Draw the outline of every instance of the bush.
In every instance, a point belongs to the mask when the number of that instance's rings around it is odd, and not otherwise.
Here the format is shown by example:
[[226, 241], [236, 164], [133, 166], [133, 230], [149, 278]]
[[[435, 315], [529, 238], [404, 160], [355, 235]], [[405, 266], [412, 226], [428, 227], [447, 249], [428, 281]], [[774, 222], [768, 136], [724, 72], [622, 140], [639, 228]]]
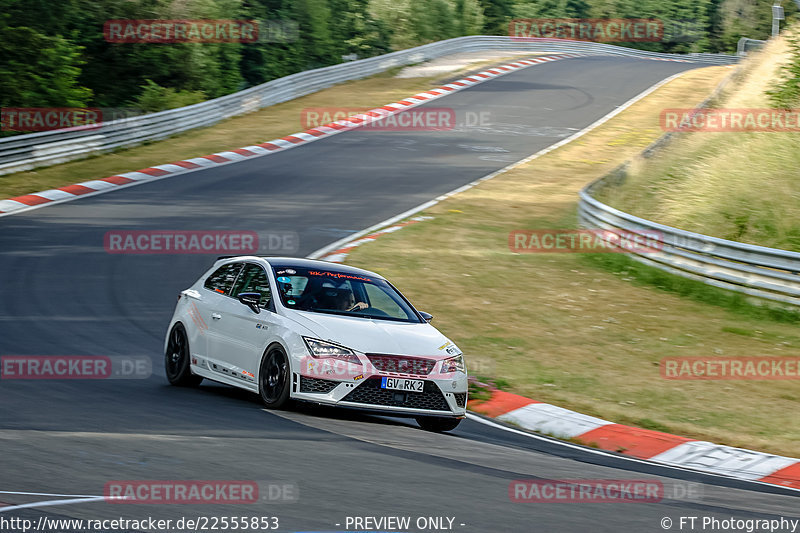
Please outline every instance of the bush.
[[773, 88], [767, 91], [770, 103], [774, 107], [780, 109], [791, 109], [800, 104], [800, 40], [797, 29], [792, 34], [787, 36], [787, 41], [789, 42], [791, 58], [788, 63], [783, 66], [781, 70], [781, 77], [773, 84]]
[[201, 91], [184, 91], [178, 90], [168, 87], [163, 87], [148, 79], [134, 105], [145, 112], [149, 113], [186, 106], [201, 102], [206, 99], [206, 95]]

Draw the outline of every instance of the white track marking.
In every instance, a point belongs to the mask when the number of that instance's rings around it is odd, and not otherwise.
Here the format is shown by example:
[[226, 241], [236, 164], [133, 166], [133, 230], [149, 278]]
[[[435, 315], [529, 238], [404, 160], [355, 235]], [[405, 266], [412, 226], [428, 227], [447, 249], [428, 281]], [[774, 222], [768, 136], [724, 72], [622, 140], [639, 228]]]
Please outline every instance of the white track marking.
[[[548, 153], [590, 132], [659, 88], [685, 73], [681, 72], [660, 81], [580, 131], [534, 154], [425, 203], [401, 213], [345, 238], [339, 240], [308, 255], [307, 258], [317, 258], [343, 246], [344, 244], [396, 222], [437, 204], [443, 200], [458, 193], [469, 189], [480, 183]], [[522, 431], [499, 424], [467, 412], [467, 418], [488, 426], [531, 438], [597, 455], [605, 456], [642, 464], [656, 465], [660, 467], [685, 472], [699, 472], [705, 475], [726, 479], [737, 479], [712, 473], [651, 462], [576, 445]], [[22, 492], [0, 491], [0, 494], [19, 495], [55, 496], [69, 497], [69, 499], [44, 501], [0, 508], [0, 512], [26, 508], [54, 506], [107, 500], [105, 496], [68, 495]], [[745, 481], [768, 487], [776, 487], [777, 485], [754, 481]], [[783, 489], [800, 493], [800, 489], [781, 487]]]
[[[46, 493], [13, 491], [0, 491], [0, 494], [30, 496], [54, 497], [67, 498], [63, 499], [42, 501], [23, 504], [0, 507], [0, 513], [14, 510], [65, 505], [79, 503], [84, 503], [101, 501], [105, 501], [117, 497], [110, 497], [93, 495]], [[118, 499], [125, 499], [123, 497]]]
[[55, 497], [85, 498], [94, 498], [99, 496], [95, 495], [73, 494], [42, 493], [34, 492], [5, 491], [0, 491], [0, 494], [17, 495], [30, 495], [34, 496]]
[[[305, 257], [317, 259], [343, 247], [351, 242], [433, 206], [445, 199], [466, 190], [529, 161], [533, 160], [573, 141], [595, 129], [666, 84], [686, 73], [681, 72], [660, 81], [650, 87], [580, 131], [526, 158], [516, 162], [443, 195], [342, 239], [315, 251]], [[725, 479], [734, 479], [750, 483], [756, 483], [763, 486], [778, 487], [792, 491], [800, 492], [799, 489], [752, 480], [746, 480], [718, 474], [703, 470], [681, 467], [645, 460], [633, 458], [576, 445], [555, 439], [542, 437], [534, 434], [517, 430], [485, 419], [476, 415], [468, 413], [468, 418], [490, 426], [533, 438], [550, 442], [564, 447], [581, 450], [599, 455], [618, 458], [643, 464], [655, 465], [685, 472], [690, 471]]]
[[431, 207], [446, 199], [506, 172], [518, 166], [533, 160], [571, 142], [595, 129], [664, 85], [689, 71], [685, 71], [671, 76], [658, 82], [583, 129], [568, 137], [528, 157], [512, 163], [505, 167], [429, 201], [410, 209], [349, 236], [334, 242], [313, 252], [305, 257], [312, 259], [317, 259], [341, 247], [351, 241], [390, 225]]
[[19, 505], [4, 507], [0, 507], [0, 513], [15, 510], [30, 508], [36, 508], [66, 505], [78, 503], [85, 503], [101, 501], [105, 501], [107, 497], [101, 496], [96, 496], [94, 497], [78, 498], [57, 500], [53, 500], [23, 504]]
[[[204, 168], [215, 168], [240, 162], [239, 157], [248, 158], [238, 154], [236, 159], [231, 158], [224, 162], [217, 163], [207, 158], [218, 154], [210, 154], [206, 156], [183, 160], [198, 165], [203, 168], [184, 169], [160, 176], [152, 176], [135, 171], [117, 175], [130, 178], [135, 181], [130, 183], [119, 185], [100, 180], [93, 180], [79, 184], [94, 189], [93, 192], [73, 196], [30, 206], [9, 200], [2, 200], [10, 211], [0, 210], [0, 217], [9, 216], [34, 210], [49, 206], [73, 201], [80, 198], [86, 198], [147, 183], [198, 171]], [[344, 121], [335, 121], [336, 124], [347, 126], [345, 129], [331, 131], [324, 136], [317, 137], [312, 135], [310, 139], [295, 143], [281, 139], [273, 139], [266, 142], [279, 146], [279, 150], [268, 150], [260, 155], [267, 155], [298, 147], [314, 141], [361, 127], [365, 122], [351, 123]], [[405, 99], [409, 104], [402, 104], [402, 110], [408, 110], [436, 99], [448, 96], [456, 91], [451, 91], [436, 95], [425, 94], [423, 98], [409, 98]], [[466, 89], [473, 85], [495, 78], [481, 78], [476, 82], [465, 80], [458, 80], [464, 84], [457, 87], [457, 91]], [[548, 61], [585, 56], [570, 54], [559, 54]], [[299, 132], [286, 137], [298, 137]], [[507, 73], [517, 72], [521, 69], [507, 71]], [[531, 62], [528, 66], [539, 64]], [[594, 54], [585, 54], [587, 58]]]

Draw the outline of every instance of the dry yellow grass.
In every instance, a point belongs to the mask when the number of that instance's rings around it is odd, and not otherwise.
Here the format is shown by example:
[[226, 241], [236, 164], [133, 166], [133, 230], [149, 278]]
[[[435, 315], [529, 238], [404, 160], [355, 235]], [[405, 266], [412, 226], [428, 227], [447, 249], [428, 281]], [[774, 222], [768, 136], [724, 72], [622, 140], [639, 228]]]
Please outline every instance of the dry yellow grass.
[[735, 90], [729, 90], [725, 99], [725, 105], [729, 107], [764, 107], [768, 105], [765, 92], [776, 77], [780, 68], [788, 61], [788, 43], [783, 37], [769, 42], [762, 50], [748, 56], [741, 64], [742, 70], [741, 81], [736, 85]]
[[666, 356], [762, 355], [796, 355], [800, 349], [796, 326], [734, 315], [723, 309], [631, 284], [624, 275], [609, 274], [579, 255], [510, 254], [507, 244], [509, 230], [574, 226], [577, 190], [639, 151], [662, 133], [656, 125], [660, 109], [701, 101], [731, 69], [723, 66], [691, 71], [652, 94], [597, 130], [564, 147], [454, 197], [425, 212], [435, 217], [356, 249], [346, 262], [375, 270], [391, 279], [419, 308], [435, 314], [435, 324], [459, 344], [477, 373], [508, 381], [514, 392], [617, 422], [659, 429], [702, 439], [790, 455], [799, 455], [800, 430], [794, 412], [800, 395], [793, 382], [697, 381], [667, 381], [660, 378], [658, 361]]
[[[614, 206], [642, 217], [680, 228], [743, 242], [800, 251], [800, 155], [800, 136], [795, 132], [731, 132], [727, 133], [698, 132], [685, 134], [652, 160], [636, 161], [624, 185], [603, 191], [601, 198]], [[778, 70], [788, 59], [788, 45], [782, 38], [769, 44], [763, 51], [748, 58], [737, 82], [731, 86], [716, 107], [733, 108], [765, 108], [770, 106], [765, 92], [778, 75]]]

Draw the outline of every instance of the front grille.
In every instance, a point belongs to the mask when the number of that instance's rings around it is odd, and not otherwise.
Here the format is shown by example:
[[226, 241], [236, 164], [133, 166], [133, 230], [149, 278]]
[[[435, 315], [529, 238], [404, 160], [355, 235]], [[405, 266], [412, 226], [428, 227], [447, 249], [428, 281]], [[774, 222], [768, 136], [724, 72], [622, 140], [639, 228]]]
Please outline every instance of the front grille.
[[365, 354], [375, 368], [379, 372], [412, 375], [428, 375], [436, 364], [436, 360], [417, 357], [377, 354]]
[[450, 411], [449, 405], [439, 388], [434, 382], [426, 381], [422, 392], [403, 392], [380, 388], [381, 377], [374, 377], [368, 379], [342, 399], [343, 401], [363, 404], [443, 411]]
[[342, 382], [315, 378], [309, 378], [304, 376], [300, 376], [300, 392], [305, 393], [319, 393], [324, 394], [328, 393]]
[[454, 393], [455, 400], [458, 407], [465, 407], [467, 398], [467, 393], [465, 392], [463, 393]]

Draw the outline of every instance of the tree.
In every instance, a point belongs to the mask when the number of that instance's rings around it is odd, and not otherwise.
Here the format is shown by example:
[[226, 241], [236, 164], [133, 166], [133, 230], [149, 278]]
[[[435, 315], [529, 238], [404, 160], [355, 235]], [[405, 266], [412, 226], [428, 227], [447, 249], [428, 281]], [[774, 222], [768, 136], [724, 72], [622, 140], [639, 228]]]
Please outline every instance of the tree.
[[484, 22], [483, 33], [489, 35], [509, 35], [509, 23], [513, 17], [513, 4], [511, 0], [480, 0], [480, 5], [482, 6], [484, 15]]
[[[666, 24], [663, 41], [619, 44], [660, 51], [733, 51], [740, 36], [764, 39], [770, 34], [772, 0], [423, 0], [188, 0], [0, 0], [0, 100], [4, 105], [33, 106], [66, 105], [120, 106], [141, 100], [153, 106], [160, 95], [173, 102], [177, 95], [206, 95], [209, 99], [297, 72], [341, 62], [344, 54], [362, 58], [463, 35], [484, 34], [508, 35], [512, 18], [657, 18]], [[271, 35], [255, 43], [216, 43], [128, 44], [107, 42], [101, 30], [108, 19], [252, 19], [262, 22], [262, 29], [287, 28], [283, 37]], [[798, 11], [793, 2], [784, 2], [788, 18]]]
[[515, 18], [532, 18], [536, 17], [549, 18], [589, 18], [591, 5], [585, 0], [520, 0], [513, 6], [512, 10]]
[[457, 31], [459, 35], [472, 35], [481, 34], [485, 21], [483, 10], [479, 0], [457, 0], [455, 3], [455, 15], [458, 22]]
[[83, 107], [88, 105], [92, 96], [92, 90], [79, 84], [80, 68], [83, 63], [79, 47], [60, 37], [49, 37], [27, 27], [0, 27], [0, 76], [0, 107]]
[[329, 25], [332, 17], [327, 0], [296, 0], [292, 2], [293, 8], [292, 18], [299, 24], [299, 41], [296, 46], [304, 55], [300, 58], [303, 69], [315, 68], [329, 65], [341, 61], [341, 57], [336, 57], [335, 46], [331, 36], [331, 29]]
[[386, 25], [374, 18], [369, 9], [369, 0], [330, 0], [330, 11], [337, 14], [330, 22], [331, 35], [337, 55], [344, 55], [355, 54], [360, 58], [370, 57], [391, 51], [390, 33]]
[[388, 27], [391, 34], [390, 40], [392, 49], [397, 50], [408, 48], [420, 44], [418, 40], [419, 38], [414, 27], [413, 18], [417, 15], [410, 0], [371, 0], [370, 5], [370, 11], [375, 19], [383, 22]]

